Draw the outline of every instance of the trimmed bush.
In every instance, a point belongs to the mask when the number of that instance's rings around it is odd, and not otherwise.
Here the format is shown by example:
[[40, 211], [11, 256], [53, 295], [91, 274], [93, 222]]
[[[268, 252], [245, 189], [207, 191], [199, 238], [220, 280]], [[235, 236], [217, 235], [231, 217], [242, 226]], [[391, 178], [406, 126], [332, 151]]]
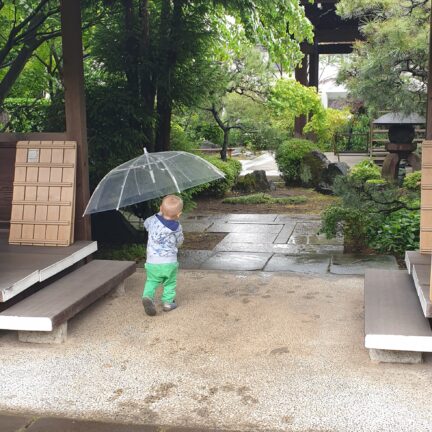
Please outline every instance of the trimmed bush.
[[421, 186], [421, 171], [417, 171], [406, 175], [406, 176], [403, 182], [403, 187], [404, 187], [409, 190], [420, 192]]
[[380, 169], [373, 161], [369, 160], [364, 160], [354, 166], [351, 170], [350, 175], [353, 179], [363, 183], [369, 180], [377, 179], [381, 179], [381, 173]]
[[279, 204], [286, 205], [297, 204], [301, 204], [307, 202], [307, 198], [303, 195], [288, 197], [272, 197], [271, 195], [263, 193], [257, 193], [257, 194], [235, 197], [230, 197], [223, 200], [224, 203], [233, 204], [250, 204], [254, 205], [259, 204]]
[[240, 162], [234, 159], [229, 159], [225, 162], [221, 160], [218, 156], [204, 156], [203, 158], [210, 162], [219, 169], [225, 174], [225, 178], [208, 183], [207, 185], [199, 186], [200, 190], [199, 193], [205, 195], [209, 195], [219, 197], [225, 196], [225, 193], [232, 189], [236, 182], [238, 177], [241, 172], [242, 166]]
[[317, 149], [317, 145], [311, 141], [303, 139], [290, 139], [281, 144], [276, 151], [276, 162], [284, 180], [286, 185], [297, 185], [301, 183], [300, 173], [301, 161], [304, 156], [310, 152]]

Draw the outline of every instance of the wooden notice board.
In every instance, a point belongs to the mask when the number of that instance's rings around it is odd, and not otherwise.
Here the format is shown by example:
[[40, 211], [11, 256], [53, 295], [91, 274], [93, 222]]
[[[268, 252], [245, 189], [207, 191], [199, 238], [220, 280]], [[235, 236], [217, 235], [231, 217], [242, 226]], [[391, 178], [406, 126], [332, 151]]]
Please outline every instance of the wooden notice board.
[[16, 153], [15, 170], [9, 240], [9, 244], [51, 246], [67, 246], [73, 243], [76, 169], [76, 160], [77, 146], [75, 141], [19, 141], [17, 145]]

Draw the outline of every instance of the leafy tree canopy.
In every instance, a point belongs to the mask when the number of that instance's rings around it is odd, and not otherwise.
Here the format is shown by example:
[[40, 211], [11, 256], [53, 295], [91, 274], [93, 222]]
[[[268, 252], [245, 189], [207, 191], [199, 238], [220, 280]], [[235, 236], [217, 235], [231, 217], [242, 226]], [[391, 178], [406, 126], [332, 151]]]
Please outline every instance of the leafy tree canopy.
[[366, 40], [356, 42], [354, 54], [343, 64], [339, 76], [339, 81], [345, 83], [353, 96], [364, 101], [369, 110], [374, 113], [381, 110], [388, 110], [424, 113], [426, 105], [427, 68], [428, 64], [430, 3], [424, 0], [341, 0], [337, 6], [339, 15], [346, 18], [357, 17], [361, 20], [361, 30]]

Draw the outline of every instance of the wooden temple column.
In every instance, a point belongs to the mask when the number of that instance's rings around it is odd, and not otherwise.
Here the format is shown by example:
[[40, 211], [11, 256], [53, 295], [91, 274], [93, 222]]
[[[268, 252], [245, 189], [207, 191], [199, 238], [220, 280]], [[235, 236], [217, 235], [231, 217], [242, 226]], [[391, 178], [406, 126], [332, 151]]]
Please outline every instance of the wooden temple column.
[[319, 79], [319, 56], [318, 45], [316, 41], [315, 42], [309, 55], [309, 86], [311, 87], [315, 87], [318, 91]]
[[[309, 83], [308, 76], [308, 55], [304, 53], [301, 66], [295, 69], [295, 79], [301, 84], [307, 87]], [[295, 119], [294, 133], [296, 137], [301, 137], [303, 134], [303, 129], [306, 124], [306, 116], [301, 116]]]
[[[421, 192], [421, 209], [420, 232], [420, 253], [432, 254], [432, 79], [432, 13], [431, 16], [430, 34], [429, 47], [429, 74], [428, 81], [426, 137], [422, 144], [422, 169]], [[432, 274], [431, 272], [430, 289], [430, 299], [432, 302]]]
[[66, 123], [66, 135], [68, 140], [77, 141], [77, 168], [75, 210], [75, 240], [91, 240], [91, 226], [89, 217], [82, 217], [89, 198], [88, 148], [87, 143], [86, 117], [84, 83], [83, 56], [80, 0], [60, 0], [61, 10], [62, 39], [64, 70], [65, 109]]

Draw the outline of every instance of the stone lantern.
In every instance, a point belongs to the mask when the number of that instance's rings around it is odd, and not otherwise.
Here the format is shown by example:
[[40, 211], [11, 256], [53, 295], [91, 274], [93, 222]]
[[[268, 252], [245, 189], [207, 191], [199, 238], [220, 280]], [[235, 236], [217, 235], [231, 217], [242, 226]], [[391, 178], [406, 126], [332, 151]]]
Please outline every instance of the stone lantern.
[[389, 142], [386, 146], [386, 150], [389, 152], [384, 161], [382, 169], [382, 176], [390, 180], [397, 180], [400, 161], [404, 158], [414, 171], [421, 170], [421, 162], [420, 158], [417, 154], [413, 153], [417, 148], [417, 144], [413, 141], [415, 137], [415, 125], [425, 124], [425, 119], [417, 114], [387, 113], [374, 121], [372, 124], [388, 126], [388, 134]]

